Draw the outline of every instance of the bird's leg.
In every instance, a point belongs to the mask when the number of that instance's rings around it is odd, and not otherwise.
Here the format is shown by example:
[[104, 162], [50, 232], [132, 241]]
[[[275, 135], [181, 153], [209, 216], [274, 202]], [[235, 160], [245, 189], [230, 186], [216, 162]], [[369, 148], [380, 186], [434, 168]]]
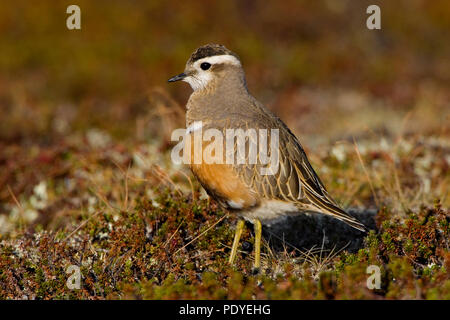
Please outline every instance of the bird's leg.
[[259, 271], [260, 265], [260, 261], [261, 243], [261, 239], [262, 227], [261, 223], [257, 218], [254, 223], [255, 239], [255, 256], [254, 269], [255, 271]]
[[234, 240], [233, 242], [231, 254], [229, 259], [229, 263], [232, 264], [233, 264], [236, 257], [238, 245], [239, 245], [239, 241], [245, 224], [244, 220], [240, 219], [239, 219], [237, 223], [236, 228]]

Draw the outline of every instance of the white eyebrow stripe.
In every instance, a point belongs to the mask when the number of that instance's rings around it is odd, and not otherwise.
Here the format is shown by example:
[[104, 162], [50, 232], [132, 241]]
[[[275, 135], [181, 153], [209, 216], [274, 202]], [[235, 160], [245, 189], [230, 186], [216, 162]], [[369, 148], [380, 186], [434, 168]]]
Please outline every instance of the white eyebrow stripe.
[[203, 121], [194, 121], [186, 130], [186, 134], [189, 134], [201, 129], [203, 125], [202, 122]]
[[200, 66], [202, 62], [207, 62], [211, 64], [215, 64], [228, 63], [239, 66], [241, 66], [240, 62], [235, 56], [231, 55], [215, 55], [217, 56], [212, 56], [203, 58], [196, 61], [195, 64], [196, 67]]

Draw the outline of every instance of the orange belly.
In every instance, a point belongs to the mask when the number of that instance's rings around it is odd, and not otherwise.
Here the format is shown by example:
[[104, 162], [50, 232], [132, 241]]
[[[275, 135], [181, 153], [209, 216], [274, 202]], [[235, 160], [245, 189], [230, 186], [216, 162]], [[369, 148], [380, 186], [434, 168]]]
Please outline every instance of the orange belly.
[[229, 206], [235, 209], [243, 209], [253, 207], [258, 203], [258, 199], [256, 193], [245, 184], [233, 170], [230, 165], [220, 164], [191, 164], [191, 169], [203, 185], [213, 194], [217, 196], [222, 200], [226, 201]]
[[[208, 144], [207, 142], [194, 141], [195, 139], [191, 133], [192, 142], [190, 148], [188, 146], [186, 151], [190, 152], [190, 156], [191, 162], [190, 167], [192, 171], [211, 195], [226, 203], [230, 207], [236, 209], [243, 209], [255, 206], [258, 202], [257, 194], [248, 186], [244, 182], [234, 170], [232, 166], [228, 164], [216, 163], [205, 163], [205, 159], [203, 157], [203, 152]], [[203, 160], [198, 164], [194, 163], [194, 157], [196, 152], [201, 154], [196, 157]], [[196, 149], [194, 146], [197, 142], [202, 147]]]

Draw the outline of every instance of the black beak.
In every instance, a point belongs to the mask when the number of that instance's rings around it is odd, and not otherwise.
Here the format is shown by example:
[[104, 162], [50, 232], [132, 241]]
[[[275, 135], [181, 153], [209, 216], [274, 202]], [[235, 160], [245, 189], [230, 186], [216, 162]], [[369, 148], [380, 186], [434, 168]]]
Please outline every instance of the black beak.
[[181, 74], [175, 76], [169, 79], [168, 82], [173, 82], [178, 81], [184, 79], [187, 75], [185, 73], [181, 73]]

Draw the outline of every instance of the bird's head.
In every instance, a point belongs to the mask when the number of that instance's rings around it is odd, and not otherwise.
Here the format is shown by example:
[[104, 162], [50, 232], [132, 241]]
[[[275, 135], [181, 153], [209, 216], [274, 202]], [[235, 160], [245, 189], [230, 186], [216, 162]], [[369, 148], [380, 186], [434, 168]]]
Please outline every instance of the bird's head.
[[234, 53], [222, 45], [214, 44], [207, 44], [195, 50], [187, 62], [184, 72], [169, 79], [169, 83], [181, 80], [189, 83], [194, 91], [200, 91], [206, 88], [212, 89], [216, 87], [234, 82], [239, 85], [245, 85], [244, 73], [238, 55]]

